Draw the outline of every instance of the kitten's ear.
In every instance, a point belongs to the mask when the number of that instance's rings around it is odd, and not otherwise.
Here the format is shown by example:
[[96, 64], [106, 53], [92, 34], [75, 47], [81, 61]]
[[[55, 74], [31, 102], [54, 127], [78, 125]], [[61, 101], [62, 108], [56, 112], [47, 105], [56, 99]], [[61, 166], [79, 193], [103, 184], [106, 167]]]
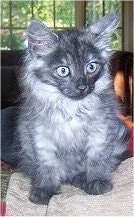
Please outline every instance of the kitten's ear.
[[45, 26], [42, 22], [36, 20], [32, 20], [29, 26], [28, 27], [27, 31], [28, 49], [32, 52], [38, 53], [42, 53], [42, 52], [47, 54], [48, 53], [52, 51], [55, 47], [58, 40], [58, 36], [52, 31]]
[[120, 20], [119, 16], [116, 15], [116, 13], [112, 13], [112, 14], [107, 15], [102, 18], [101, 20], [94, 24], [90, 26], [90, 30], [94, 33], [100, 35], [100, 34], [104, 35], [108, 36], [106, 35], [111, 35], [115, 30], [118, 27]]

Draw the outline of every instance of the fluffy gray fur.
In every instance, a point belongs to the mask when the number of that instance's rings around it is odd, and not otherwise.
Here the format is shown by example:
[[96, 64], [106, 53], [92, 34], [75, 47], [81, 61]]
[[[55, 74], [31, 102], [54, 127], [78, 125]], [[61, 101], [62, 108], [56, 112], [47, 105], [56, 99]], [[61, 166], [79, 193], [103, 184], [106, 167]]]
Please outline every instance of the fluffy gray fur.
[[[17, 131], [19, 142], [21, 146], [21, 170], [30, 178], [32, 186], [29, 196], [30, 200], [35, 203], [47, 204], [52, 196], [60, 192], [60, 187], [62, 183], [70, 183], [84, 190], [89, 194], [102, 194], [112, 189], [111, 178], [112, 173], [120, 163], [120, 155], [126, 150], [128, 141], [128, 131], [124, 124], [118, 119], [119, 109], [112, 86], [112, 82], [109, 69], [109, 63], [112, 52], [109, 45], [110, 37], [118, 25], [119, 20], [113, 13], [103, 18], [95, 24], [77, 30], [73, 29], [55, 33], [50, 30], [39, 21], [33, 20], [29, 26], [27, 31], [28, 47], [24, 63], [24, 69], [20, 76], [21, 96], [22, 102], [19, 109], [18, 126]], [[64, 74], [64, 69], [69, 70], [69, 74], [65, 76], [58, 75], [58, 70]], [[93, 64], [96, 68], [94, 72]]]

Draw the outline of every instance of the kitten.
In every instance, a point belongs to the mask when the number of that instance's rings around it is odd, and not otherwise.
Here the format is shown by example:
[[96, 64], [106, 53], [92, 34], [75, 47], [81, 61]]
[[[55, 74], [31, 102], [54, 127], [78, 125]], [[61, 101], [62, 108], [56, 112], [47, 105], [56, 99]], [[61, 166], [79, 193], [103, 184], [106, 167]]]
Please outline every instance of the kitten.
[[114, 13], [103, 18], [95, 24], [79, 29], [67, 30], [55, 33], [49, 29], [39, 21], [33, 20], [27, 29], [28, 47], [23, 70], [20, 78], [22, 103], [19, 110], [18, 124], [17, 131], [19, 142], [21, 146], [21, 170], [31, 179], [31, 188], [29, 196], [30, 201], [41, 204], [48, 204], [50, 198], [55, 194], [59, 194], [61, 184], [68, 183], [82, 189], [89, 194], [102, 194], [112, 190], [111, 175], [120, 163], [120, 155], [127, 149], [128, 137], [128, 131], [122, 122], [118, 119], [119, 109], [113, 89], [109, 67], [109, 63], [112, 52], [109, 45], [110, 37], [118, 25], [119, 20]]

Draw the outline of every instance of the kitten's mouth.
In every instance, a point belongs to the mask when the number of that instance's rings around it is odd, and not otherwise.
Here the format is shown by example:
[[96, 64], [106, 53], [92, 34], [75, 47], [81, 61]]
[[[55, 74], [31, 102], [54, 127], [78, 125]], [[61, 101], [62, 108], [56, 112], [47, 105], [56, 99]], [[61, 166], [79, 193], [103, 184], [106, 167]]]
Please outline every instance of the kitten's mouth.
[[63, 90], [63, 93], [64, 95], [74, 100], [81, 100], [85, 98], [85, 97], [93, 92], [94, 88], [94, 87], [90, 88], [85, 89], [87, 90], [81, 91], [77, 91], [74, 93], [75, 92], [71, 93], [67, 92], [65, 94]]

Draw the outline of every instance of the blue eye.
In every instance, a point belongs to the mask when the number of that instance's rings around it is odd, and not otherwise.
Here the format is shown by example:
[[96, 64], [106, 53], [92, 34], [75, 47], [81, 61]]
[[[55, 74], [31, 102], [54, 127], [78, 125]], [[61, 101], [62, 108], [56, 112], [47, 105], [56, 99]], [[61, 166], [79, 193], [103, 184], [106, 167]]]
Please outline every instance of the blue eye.
[[64, 77], [68, 76], [70, 72], [69, 68], [67, 67], [58, 67], [56, 71], [59, 76]]
[[94, 73], [98, 68], [98, 64], [94, 62], [92, 62], [88, 64], [86, 70], [87, 68], [87, 72], [90, 73]]

